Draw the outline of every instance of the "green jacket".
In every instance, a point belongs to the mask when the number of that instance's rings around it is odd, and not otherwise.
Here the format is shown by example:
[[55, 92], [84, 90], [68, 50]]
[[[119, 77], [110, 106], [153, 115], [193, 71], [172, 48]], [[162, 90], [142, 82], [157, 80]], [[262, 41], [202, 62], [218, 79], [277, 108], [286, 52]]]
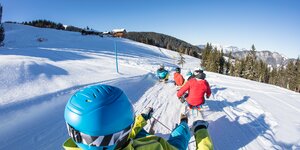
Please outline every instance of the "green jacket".
[[[177, 150], [177, 148], [176, 148], [170, 144], [164, 139], [160, 137], [153, 135], [135, 139], [136, 136], [147, 123], [147, 122], [141, 115], [137, 115], [135, 119], [135, 122], [129, 137], [131, 141], [130, 142], [127, 146], [122, 149], [123, 150]], [[195, 137], [197, 145], [197, 150], [209, 150], [213, 149], [213, 145], [211, 141], [210, 137], [206, 129], [200, 129], [195, 133]], [[79, 149], [70, 137], [64, 144], [63, 146], [65, 150], [81, 150], [80, 147]]]

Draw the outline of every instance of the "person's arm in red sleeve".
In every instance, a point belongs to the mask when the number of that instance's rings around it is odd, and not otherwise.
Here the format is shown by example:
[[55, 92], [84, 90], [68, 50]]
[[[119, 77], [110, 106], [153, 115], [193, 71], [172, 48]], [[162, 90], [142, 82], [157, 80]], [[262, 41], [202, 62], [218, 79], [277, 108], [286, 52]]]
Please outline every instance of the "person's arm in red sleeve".
[[183, 85], [184, 81], [184, 79], [182, 75], [180, 75], [180, 85]]
[[211, 90], [208, 82], [205, 80], [206, 90], [206, 98], [209, 98], [211, 94]]
[[180, 89], [177, 93], [177, 97], [180, 98], [188, 89], [189, 91], [190, 86], [188, 81], [184, 86], [180, 88]]

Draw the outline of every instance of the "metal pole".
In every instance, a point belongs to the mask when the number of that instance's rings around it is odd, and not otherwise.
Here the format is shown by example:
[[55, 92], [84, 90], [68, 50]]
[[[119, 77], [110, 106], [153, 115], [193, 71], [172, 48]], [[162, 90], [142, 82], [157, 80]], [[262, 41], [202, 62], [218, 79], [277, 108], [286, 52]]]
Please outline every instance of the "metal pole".
[[165, 125], [157, 119], [156, 118], [152, 116], [152, 118], [163, 126], [170, 131], [173, 131]]
[[114, 45], [115, 51], [116, 65], [116, 69], [117, 73], [119, 73], [118, 66], [118, 60], [117, 49], [117, 45], [115, 40]]

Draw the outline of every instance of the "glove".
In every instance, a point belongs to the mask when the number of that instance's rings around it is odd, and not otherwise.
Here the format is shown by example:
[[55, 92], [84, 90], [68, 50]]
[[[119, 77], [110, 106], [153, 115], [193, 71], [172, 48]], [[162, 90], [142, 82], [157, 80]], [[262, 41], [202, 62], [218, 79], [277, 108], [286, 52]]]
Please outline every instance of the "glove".
[[207, 129], [209, 124], [207, 121], [201, 120], [196, 120], [198, 121], [194, 121], [192, 126], [191, 131], [193, 134], [193, 135], [200, 129], [204, 129], [202, 128]]
[[143, 114], [141, 114], [146, 121], [150, 119], [152, 117], [153, 113], [154, 112], [152, 107], [149, 107], [145, 109], [142, 113]]
[[184, 97], [182, 96], [183, 97], [178, 97], [178, 98], [182, 104], [183, 103], [186, 101]]
[[181, 97], [180, 99], [181, 103], [184, 103], [186, 101], [185, 98]]
[[211, 95], [206, 95], [207, 100], [210, 96]]

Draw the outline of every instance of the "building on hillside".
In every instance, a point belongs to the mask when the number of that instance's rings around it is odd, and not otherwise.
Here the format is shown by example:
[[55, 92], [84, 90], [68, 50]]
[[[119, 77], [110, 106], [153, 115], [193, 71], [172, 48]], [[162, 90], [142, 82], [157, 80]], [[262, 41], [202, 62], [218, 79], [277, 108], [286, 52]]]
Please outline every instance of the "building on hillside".
[[113, 29], [112, 32], [112, 36], [115, 37], [124, 37], [126, 33], [126, 30], [124, 29]]

